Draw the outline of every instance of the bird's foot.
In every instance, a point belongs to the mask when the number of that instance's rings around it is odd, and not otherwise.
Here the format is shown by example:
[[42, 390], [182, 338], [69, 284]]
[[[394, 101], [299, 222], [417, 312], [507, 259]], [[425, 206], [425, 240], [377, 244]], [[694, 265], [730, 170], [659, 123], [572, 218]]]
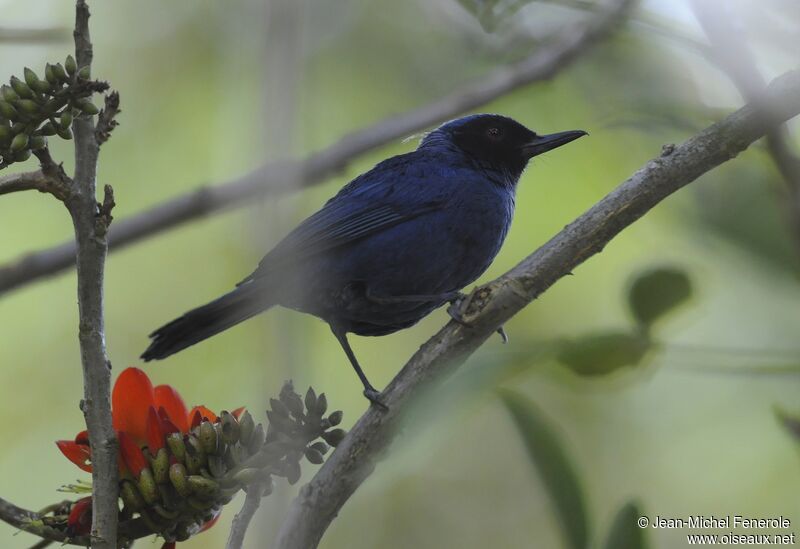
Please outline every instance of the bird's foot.
[[[469, 304], [469, 299], [472, 294], [468, 295], [459, 292], [450, 302], [450, 304], [447, 309], [447, 312], [454, 321], [459, 324], [466, 327], [471, 328], [472, 324], [464, 318], [463, 312]], [[500, 336], [503, 344], [508, 343], [509, 339], [507, 333], [504, 328], [504, 326], [500, 326], [496, 331]]]
[[382, 402], [381, 397], [381, 393], [372, 386], [364, 387], [363, 395], [373, 404], [379, 408], [384, 411], [388, 411], [389, 409], [387, 405]]

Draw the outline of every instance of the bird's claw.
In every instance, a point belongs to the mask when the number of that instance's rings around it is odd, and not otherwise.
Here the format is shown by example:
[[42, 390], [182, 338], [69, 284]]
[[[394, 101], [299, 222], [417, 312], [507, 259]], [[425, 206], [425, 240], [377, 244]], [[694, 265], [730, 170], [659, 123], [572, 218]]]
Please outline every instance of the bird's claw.
[[505, 327], [501, 325], [496, 331], [500, 336], [503, 344], [508, 344], [509, 340], [508, 336], [504, 328]]
[[450, 304], [447, 309], [447, 313], [454, 321], [463, 326], [467, 327], [471, 327], [471, 325], [464, 317], [462, 310], [465, 300], [467, 300], [469, 296], [459, 292], [449, 301]]
[[[451, 300], [447, 312], [452, 319], [457, 323], [465, 327], [472, 327], [472, 324], [465, 319], [462, 311], [464, 310], [465, 300], [469, 299], [469, 296], [460, 293]], [[500, 336], [503, 344], [508, 343], [509, 339], [507, 334], [503, 326], [500, 326], [496, 331]]]
[[382, 402], [381, 398], [381, 393], [373, 387], [365, 387], [363, 394], [370, 402], [376, 406], [384, 411], [388, 411], [389, 409], [387, 405]]

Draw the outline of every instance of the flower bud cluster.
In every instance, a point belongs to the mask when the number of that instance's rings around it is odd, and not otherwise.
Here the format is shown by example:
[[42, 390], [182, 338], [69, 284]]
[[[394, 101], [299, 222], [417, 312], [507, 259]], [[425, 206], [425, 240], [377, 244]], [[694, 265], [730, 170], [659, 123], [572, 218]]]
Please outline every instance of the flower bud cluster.
[[223, 506], [240, 490], [259, 490], [264, 497], [273, 491], [273, 477], [283, 477], [293, 484], [300, 479], [300, 461], [304, 457], [313, 464], [321, 464], [331, 445], [336, 447], [346, 432], [336, 427], [342, 421], [342, 413], [337, 411], [327, 415], [327, 400], [324, 394], [317, 396], [311, 388], [302, 399], [288, 382], [283, 388], [278, 399], [271, 399], [267, 429], [256, 423], [249, 412], [243, 411], [239, 416], [223, 411], [215, 422], [204, 419], [192, 425], [188, 433], [173, 432], [151, 440], [143, 450], [136, 445], [126, 447], [126, 440], [121, 438], [121, 454], [128, 472], [120, 482], [120, 496], [124, 504], [121, 518], [122, 522], [140, 517], [151, 533], [159, 534], [168, 542], [185, 540], [214, 523]]
[[28, 159], [32, 152], [47, 147], [47, 136], [57, 135], [64, 139], [72, 139], [71, 125], [74, 118], [83, 115], [93, 115], [100, 112], [89, 98], [94, 92], [107, 90], [107, 84], [91, 80], [89, 66], [79, 69], [73, 57], [69, 55], [64, 63], [46, 64], [43, 79], [29, 68], [24, 68], [24, 78], [11, 77], [9, 84], [0, 86], [0, 168]]

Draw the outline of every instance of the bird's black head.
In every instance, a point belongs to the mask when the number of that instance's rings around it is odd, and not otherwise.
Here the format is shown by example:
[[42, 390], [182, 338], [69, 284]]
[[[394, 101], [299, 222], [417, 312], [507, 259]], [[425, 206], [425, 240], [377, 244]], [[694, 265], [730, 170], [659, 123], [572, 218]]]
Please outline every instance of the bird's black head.
[[561, 132], [547, 135], [539, 135], [512, 119], [504, 116], [493, 114], [477, 114], [450, 121], [433, 132], [430, 137], [437, 141], [444, 140], [455, 146], [469, 157], [483, 164], [512, 173], [517, 177], [521, 174], [530, 159], [535, 156], [561, 146], [587, 134], [581, 130]]

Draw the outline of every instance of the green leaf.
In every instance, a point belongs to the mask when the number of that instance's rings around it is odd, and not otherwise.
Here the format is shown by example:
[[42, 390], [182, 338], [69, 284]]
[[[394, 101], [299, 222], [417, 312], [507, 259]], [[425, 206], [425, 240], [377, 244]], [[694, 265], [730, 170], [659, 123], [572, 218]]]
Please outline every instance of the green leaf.
[[561, 343], [556, 356], [557, 360], [579, 375], [586, 376], [593, 376], [606, 375], [625, 367], [632, 367], [638, 365], [651, 347], [651, 341], [639, 334], [634, 334], [623, 332], [609, 332], [605, 333], [587, 335]]
[[650, 270], [638, 276], [634, 281], [629, 290], [628, 297], [629, 306], [637, 322], [645, 329], [649, 328], [657, 319], [687, 300], [692, 294], [691, 282], [687, 274], [679, 269], [668, 267], [663, 267]]
[[531, 400], [516, 392], [501, 389], [500, 397], [511, 415], [524, 442], [531, 460], [535, 466], [546, 489], [555, 506], [568, 546], [573, 549], [585, 549], [588, 545], [588, 517], [579, 477], [555, 430], [550, 425], [550, 421]]
[[635, 501], [630, 501], [623, 506], [617, 513], [612, 523], [605, 545], [605, 549], [646, 549], [647, 546], [645, 532], [647, 528], [640, 528], [637, 523], [638, 519], [643, 516], [641, 510]]

